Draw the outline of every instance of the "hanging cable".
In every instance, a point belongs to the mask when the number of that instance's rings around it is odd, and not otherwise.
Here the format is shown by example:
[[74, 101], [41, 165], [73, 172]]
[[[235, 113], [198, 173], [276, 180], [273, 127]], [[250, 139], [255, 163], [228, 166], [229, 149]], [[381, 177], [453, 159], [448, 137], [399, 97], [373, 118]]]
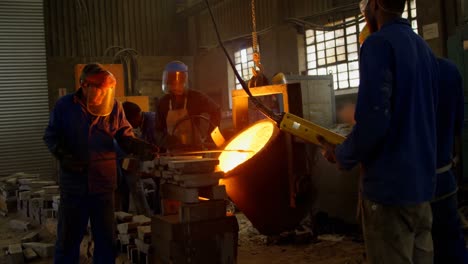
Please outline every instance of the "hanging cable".
[[278, 125], [281, 121], [281, 116], [275, 113], [261, 102], [257, 98], [253, 96], [249, 89], [247, 85], [238, 72], [221, 39], [215, 19], [211, 8], [208, 0], [205, 0], [209, 13], [213, 23], [214, 28], [219, 44], [227, 58], [230, 65], [233, 70], [236, 77], [241, 85], [243, 89], [249, 97], [249, 100], [257, 107], [260, 112], [277, 123]]
[[114, 54], [113, 58], [113, 62], [122, 64], [124, 72], [126, 95], [136, 95], [136, 80], [138, 80], [138, 63], [137, 59], [138, 53], [135, 49], [129, 48], [122, 48], [118, 46], [111, 46], [105, 50], [105, 55], [112, 50], [118, 49], [116, 53]]

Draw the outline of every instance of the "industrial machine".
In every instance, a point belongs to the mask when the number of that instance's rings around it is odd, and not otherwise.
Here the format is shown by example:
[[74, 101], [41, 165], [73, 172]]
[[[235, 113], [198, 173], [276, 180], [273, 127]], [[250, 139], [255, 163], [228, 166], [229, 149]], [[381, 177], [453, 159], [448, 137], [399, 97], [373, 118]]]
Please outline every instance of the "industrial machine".
[[[238, 73], [231, 59], [222, 42], [209, 4], [206, 0], [207, 6], [214, 25], [218, 40], [237, 78], [248, 97], [248, 101], [268, 119], [259, 121], [244, 129], [224, 146], [224, 150], [219, 157], [221, 170], [225, 171], [225, 176], [220, 182], [226, 185], [228, 195], [259, 231], [263, 234], [275, 234], [296, 227], [311, 208], [310, 204], [304, 201], [310, 201], [309, 197], [303, 198], [304, 202], [297, 203], [301, 198], [297, 190], [301, 184], [293, 174], [295, 164], [294, 143], [291, 136], [295, 136], [305, 142], [320, 146], [319, 136], [333, 144], [339, 144], [343, 142], [345, 137], [330, 130], [314, 123], [284, 109], [284, 111], [279, 113], [269, 108], [257, 97], [252, 94], [251, 90]], [[306, 189], [302, 192], [311, 197], [315, 194], [314, 190]], [[249, 152], [237, 153], [230, 150], [243, 149], [251, 151]], [[233, 108], [233, 117], [238, 114]], [[290, 86], [283, 83], [282, 87]]]

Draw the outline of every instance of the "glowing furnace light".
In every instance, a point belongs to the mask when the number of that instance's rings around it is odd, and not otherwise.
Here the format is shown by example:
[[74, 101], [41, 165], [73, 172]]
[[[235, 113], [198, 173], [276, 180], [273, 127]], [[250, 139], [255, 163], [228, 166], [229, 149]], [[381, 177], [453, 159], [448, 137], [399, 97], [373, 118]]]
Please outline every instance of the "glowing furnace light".
[[219, 158], [219, 166], [222, 171], [227, 172], [233, 169], [248, 160], [252, 157], [264, 147], [273, 135], [274, 128], [274, 124], [269, 121], [262, 121], [255, 124], [245, 130], [234, 138], [229, 143], [225, 148], [225, 150], [249, 150], [249, 152], [222, 152]]

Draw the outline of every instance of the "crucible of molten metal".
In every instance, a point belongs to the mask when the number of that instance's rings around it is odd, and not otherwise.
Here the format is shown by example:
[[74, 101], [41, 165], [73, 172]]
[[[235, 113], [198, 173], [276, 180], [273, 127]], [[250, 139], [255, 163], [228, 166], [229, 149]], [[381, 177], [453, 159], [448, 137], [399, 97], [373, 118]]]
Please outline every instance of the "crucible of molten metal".
[[232, 138], [225, 146], [223, 150], [250, 150], [243, 152], [228, 151], [220, 153], [219, 160], [219, 167], [225, 172], [225, 176], [219, 183], [226, 185], [226, 189], [230, 198], [252, 223], [255, 228], [261, 233], [267, 235], [279, 234], [283, 231], [293, 229], [305, 215], [307, 209], [299, 206], [294, 208], [290, 206], [289, 177], [290, 169], [288, 159], [288, 138], [272, 121], [265, 119], [255, 123]]

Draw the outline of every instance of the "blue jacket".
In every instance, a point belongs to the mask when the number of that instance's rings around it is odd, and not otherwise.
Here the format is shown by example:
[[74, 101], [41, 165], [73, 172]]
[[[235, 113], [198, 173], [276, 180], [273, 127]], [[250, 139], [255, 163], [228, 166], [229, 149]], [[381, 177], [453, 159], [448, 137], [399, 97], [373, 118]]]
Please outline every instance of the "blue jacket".
[[[440, 73], [439, 102], [437, 110], [437, 167], [440, 168], [452, 162], [454, 141], [454, 136], [461, 136], [464, 118], [464, 104], [463, 85], [462, 78], [455, 64], [446, 59], [438, 58]], [[437, 184], [435, 197], [439, 197], [452, 192], [456, 190], [457, 185], [455, 176], [452, 169], [444, 173], [437, 175]]]
[[[80, 99], [82, 92], [80, 90], [74, 94], [65, 95], [57, 101], [50, 115], [49, 122], [44, 135], [44, 139], [50, 151], [61, 159], [61, 166], [59, 183], [61, 191], [80, 194], [114, 191], [116, 184], [116, 154], [113, 143], [114, 138], [120, 143], [126, 142], [134, 136], [130, 125], [126, 119], [121, 104], [115, 101], [113, 109], [110, 115], [105, 117], [97, 117], [89, 114], [85, 106]], [[63, 156], [68, 156], [67, 163], [72, 163], [73, 170], [65, 169]], [[134, 153], [127, 147], [129, 152]]]
[[155, 112], [144, 112], [142, 113], [143, 117], [143, 121], [141, 129], [141, 134], [142, 132], [141, 138], [150, 143], [154, 145], [159, 145], [156, 136], [157, 131], [156, 130], [156, 120], [157, 116]]
[[363, 170], [361, 191], [364, 198], [387, 205], [411, 205], [431, 200], [434, 194], [436, 161], [436, 113], [439, 76], [437, 60], [429, 47], [422, 38], [415, 34], [406, 19], [396, 19], [384, 25], [378, 32], [368, 37], [361, 48], [360, 59], [360, 83], [355, 115], [356, 124], [345, 142], [336, 148], [336, 159], [342, 168], [349, 169], [361, 162]]
[[[156, 126], [156, 120], [157, 116], [155, 112], [142, 112], [143, 117], [143, 121], [141, 129], [141, 133], [140, 138], [145, 141], [151, 144], [158, 146], [160, 143], [157, 138], [156, 133], [157, 135]], [[114, 139], [114, 144], [118, 158], [117, 158], [119, 165], [120, 167], [122, 159], [127, 156], [127, 153], [121, 149], [116, 141]]]

